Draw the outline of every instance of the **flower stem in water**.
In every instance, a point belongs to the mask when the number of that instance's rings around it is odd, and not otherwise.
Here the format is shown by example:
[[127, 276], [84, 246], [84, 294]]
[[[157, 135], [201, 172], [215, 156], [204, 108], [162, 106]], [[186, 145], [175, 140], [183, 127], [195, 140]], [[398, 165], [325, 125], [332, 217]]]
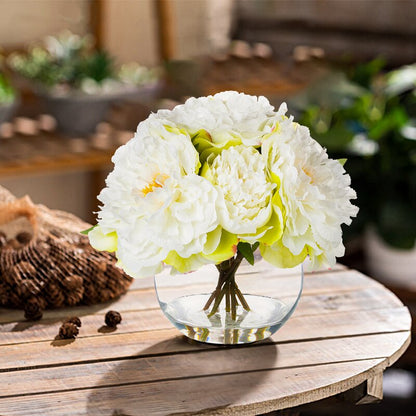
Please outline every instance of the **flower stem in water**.
[[[208, 317], [212, 317], [217, 312], [222, 301], [225, 297], [225, 308], [226, 312], [231, 314], [231, 319], [235, 321], [237, 318], [237, 308], [240, 302], [242, 307], [247, 311], [251, 310], [249, 306], [238, 286], [235, 281], [235, 274], [243, 258], [243, 257], [239, 251], [235, 257], [225, 261], [218, 265], [217, 266], [219, 273], [218, 283], [215, 289], [212, 293], [204, 307], [204, 311], [208, 311]], [[210, 311], [211, 304], [212, 306]]]

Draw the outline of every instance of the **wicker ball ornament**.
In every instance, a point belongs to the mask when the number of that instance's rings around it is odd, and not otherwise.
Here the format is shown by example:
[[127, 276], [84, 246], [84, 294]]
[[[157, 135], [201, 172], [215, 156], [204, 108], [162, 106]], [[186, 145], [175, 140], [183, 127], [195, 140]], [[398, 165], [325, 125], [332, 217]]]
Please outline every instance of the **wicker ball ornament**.
[[18, 200], [8, 191], [0, 185], [0, 306], [25, 309], [30, 320], [31, 313], [39, 320], [38, 310], [83, 304], [93, 304], [107, 301], [117, 297], [126, 292], [133, 279], [116, 266], [115, 256], [106, 252], [99, 252], [91, 247], [87, 236], [83, 235], [79, 232], [91, 226], [70, 213], [50, 209], [41, 205], [36, 205], [27, 197]]

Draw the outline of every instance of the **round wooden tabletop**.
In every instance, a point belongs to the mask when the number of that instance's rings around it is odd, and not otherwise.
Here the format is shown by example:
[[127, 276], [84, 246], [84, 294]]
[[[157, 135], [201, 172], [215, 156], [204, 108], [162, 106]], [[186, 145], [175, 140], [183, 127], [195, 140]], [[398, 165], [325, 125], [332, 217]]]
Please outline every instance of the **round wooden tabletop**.
[[[295, 314], [271, 339], [244, 347], [219, 347], [187, 342], [162, 314], [150, 280], [136, 280], [127, 294], [112, 304], [47, 311], [40, 322], [25, 322], [21, 311], [0, 310], [0, 415], [144, 415], [193, 414], [216, 415], [255, 415], [298, 406], [332, 396], [359, 386], [364, 387], [361, 403], [379, 398], [382, 393], [381, 377], [384, 369], [396, 361], [409, 344], [411, 320], [407, 309], [398, 298], [380, 284], [356, 271], [339, 266], [334, 269], [306, 275], [304, 292]], [[67, 315], [78, 315], [83, 323], [76, 340], [57, 340], [56, 336], [61, 322]], [[114, 331], [104, 326], [104, 314], [109, 309], [120, 311], [124, 320]]]

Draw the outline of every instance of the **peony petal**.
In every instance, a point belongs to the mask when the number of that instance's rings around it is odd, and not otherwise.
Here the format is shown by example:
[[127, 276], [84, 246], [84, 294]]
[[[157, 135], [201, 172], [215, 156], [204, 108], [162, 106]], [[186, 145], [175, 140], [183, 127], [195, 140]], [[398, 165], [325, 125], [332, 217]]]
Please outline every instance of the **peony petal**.
[[117, 234], [115, 231], [105, 234], [102, 231], [101, 226], [95, 226], [88, 234], [88, 235], [91, 246], [100, 251], [104, 251], [113, 252], [117, 250], [117, 242], [118, 244]]

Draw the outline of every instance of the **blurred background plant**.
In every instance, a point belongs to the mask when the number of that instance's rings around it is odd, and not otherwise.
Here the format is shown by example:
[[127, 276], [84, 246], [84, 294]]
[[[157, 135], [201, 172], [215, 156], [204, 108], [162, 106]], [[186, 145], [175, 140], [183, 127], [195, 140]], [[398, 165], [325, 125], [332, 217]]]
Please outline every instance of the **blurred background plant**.
[[297, 113], [299, 122], [309, 127], [313, 137], [326, 147], [332, 157], [348, 157], [347, 167], [358, 195], [357, 204], [360, 208], [360, 213], [352, 228], [345, 230], [348, 241], [358, 236], [371, 226], [389, 246], [401, 249], [410, 249], [415, 246], [416, 232], [416, 64], [408, 65], [392, 71], [383, 71], [384, 63], [380, 58], [370, 62], [352, 67], [343, 71], [332, 70], [323, 78], [290, 101], [290, 107]]
[[94, 44], [94, 39], [91, 35], [81, 36], [65, 31], [59, 35], [46, 37], [42, 46], [38, 45], [31, 48], [25, 53], [13, 53], [8, 60], [9, 66], [16, 72], [25, 78], [32, 81], [36, 87], [49, 92], [63, 94], [76, 91], [90, 94], [109, 93], [114, 92], [126, 85], [135, 86], [140, 86], [156, 82], [159, 75], [156, 70], [152, 70], [135, 63], [122, 66], [118, 73], [114, 59], [106, 51], [95, 49]]
[[5, 70], [4, 65], [4, 59], [0, 53], [0, 125], [5, 122], [9, 121], [13, 114], [16, 108], [18, 99], [17, 98], [17, 94], [15, 89], [10, 82]]
[[12, 102], [14, 101], [16, 94], [14, 89], [8, 79], [4, 71], [3, 65], [4, 59], [0, 53], [0, 105], [13, 103]]
[[122, 65], [120, 69], [118, 74], [118, 78], [123, 82], [127, 84], [136, 85], [153, 85], [157, 83], [162, 76], [162, 72], [160, 68], [147, 68], [147, 67], [134, 62]]

